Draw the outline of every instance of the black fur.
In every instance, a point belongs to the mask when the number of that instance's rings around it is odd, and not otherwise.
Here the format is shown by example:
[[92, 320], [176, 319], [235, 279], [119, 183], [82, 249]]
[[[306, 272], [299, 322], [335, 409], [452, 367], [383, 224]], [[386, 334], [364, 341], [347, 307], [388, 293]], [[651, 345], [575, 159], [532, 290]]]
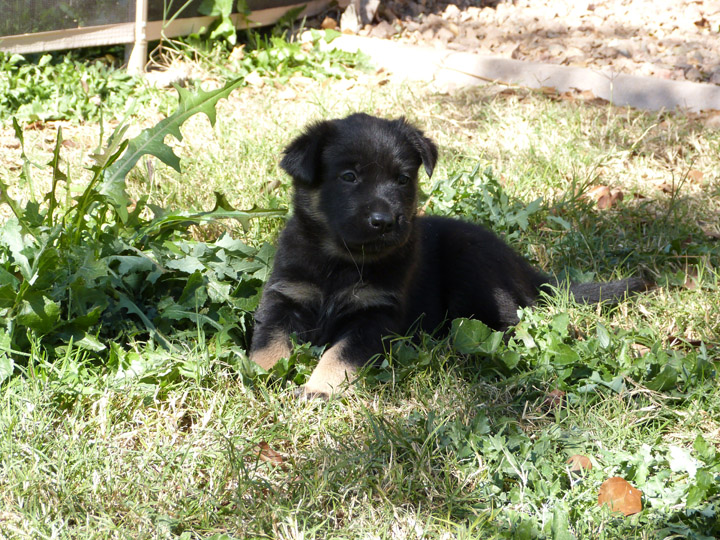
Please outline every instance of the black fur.
[[[435, 331], [456, 317], [474, 317], [499, 330], [518, 322], [517, 308], [533, 305], [544, 288], [558, 283], [532, 267], [493, 233], [482, 227], [455, 219], [417, 216], [417, 173], [421, 164], [431, 176], [437, 157], [436, 145], [403, 119], [387, 120], [356, 113], [346, 118], [314, 124], [288, 146], [280, 165], [294, 178], [294, 213], [280, 237], [275, 265], [257, 312], [251, 356], [266, 368], [288, 349], [289, 334], [317, 344], [343, 344], [327, 357], [323, 373], [309, 383], [309, 392], [332, 392], [338, 381], [327, 374], [336, 368], [348, 375], [382, 350], [382, 336], [406, 332], [418, 319], [424, 330]], [[573, 284], [569, 290], [579, 302], [617, 301], [629, 291], [645, 288], [640, 278], [607, 283]], [[325, 382], [331, 389], [322, 390]]]

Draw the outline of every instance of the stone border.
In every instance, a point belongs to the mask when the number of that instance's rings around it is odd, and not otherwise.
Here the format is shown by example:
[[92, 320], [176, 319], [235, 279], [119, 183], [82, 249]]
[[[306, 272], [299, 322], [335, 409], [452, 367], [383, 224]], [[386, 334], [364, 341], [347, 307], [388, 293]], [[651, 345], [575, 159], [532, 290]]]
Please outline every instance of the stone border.
[[352, 52], [360, 50], [371, 58], [375, 65], [405, 79], [427, 81], [437, 89], [443, 91], [492, 83], [533, 88], [552, 88], [560, 93], [571, 91], [588, 92], [617, 106], [627, 106], [648, 110], [678, 110], [693, 112], [720, 110], [720, 86], [713, 84], [666, 80], [645, 76], [607, 73], [590, 69], [508, 59], [420, 46], [415, 46], [387, 40], [349, 35], [344, 35], [334, 40], [331, 45], [339, 49]]

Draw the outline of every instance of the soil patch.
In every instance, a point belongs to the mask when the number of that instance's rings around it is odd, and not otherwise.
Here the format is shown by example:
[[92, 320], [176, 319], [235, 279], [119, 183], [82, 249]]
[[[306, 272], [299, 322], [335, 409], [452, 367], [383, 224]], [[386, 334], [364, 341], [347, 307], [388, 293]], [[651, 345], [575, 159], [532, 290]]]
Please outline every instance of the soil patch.
[[452, 3], [432, 0], [394, 0], [379, 2], [363, 1], [362, 15], [369, 23], [352, 25], [352, 18], [342, 17], [344, 9], [337, 8], [311, 22], [317, 26], [336, 27], [347, 33], [398, 40], [402, 42], [507, 58], [595, 69], [607, 72], [653, 76], [665, 79], [720, 84], [720, 2], [712, 0], [591, 0], [578, 2], [574, 0], [518, 0], [505, 2], [460, 0]]

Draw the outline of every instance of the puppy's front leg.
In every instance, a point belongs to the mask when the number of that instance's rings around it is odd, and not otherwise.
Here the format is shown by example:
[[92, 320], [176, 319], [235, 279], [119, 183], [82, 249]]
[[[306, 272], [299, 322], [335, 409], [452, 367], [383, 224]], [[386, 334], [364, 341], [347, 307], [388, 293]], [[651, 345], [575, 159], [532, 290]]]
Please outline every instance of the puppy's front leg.
[[345, 327], [349, 327], [325, 352], [307, 382], [302, 389], [302, 394], [306, 397], [329, 397], [330, 395], [342, 393], [344, 386], [352, 381], [358, 370], [368, 363], [373, 356], [383, 351], [382, 342], [382, 337], [390, 334], [396, 330], [390, 320], [382, 315], [373, 317], [369, 316], [356, 318]]
[[250, 360], [256, 363], [265, 370], [269, 370], [282, 358], [288, 358], [291, 353], [291, 348], [290, 333], [280, 328], [275, 328], [267, 331], [255, 331], [249, 356]]
[[298, 315], [299, 306], [295, 304], [289, 299], [270, 288], [265, 293], [255, 316], [255, 326], [250, 351], [249, 358], [264, 369], [269, 370], [283, 357], [289, 357], [291, 353], [291, 344], [290, 335], [294, 332], [301, 335], [307, 326]]
[[309, 379], [302, 389], [302, 394], [306, 397], [327, 397], [332, 394], [340, 394], [342, 385], [351, 382], [355, 374], [362, 364], [359, 365], [348, 358], [348, 354], [352, 352], [350, 340], [344, 339], [333, 345], [324, 353]]

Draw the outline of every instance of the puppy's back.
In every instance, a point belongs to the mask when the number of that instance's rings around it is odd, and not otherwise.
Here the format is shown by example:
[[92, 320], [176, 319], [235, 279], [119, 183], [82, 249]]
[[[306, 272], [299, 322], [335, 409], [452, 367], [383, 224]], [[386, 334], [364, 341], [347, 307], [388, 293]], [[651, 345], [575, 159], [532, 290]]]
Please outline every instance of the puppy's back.
[[412, 322], [424, 313], [423, 328], [432, 332], [445, 321], [460, 317], [476, 317], [492, 327], [502, 329], [517, 322], [517, 307], [532, 305], [537, 297], [539, 287], [548, 282], [548, 277], [537, 271], [495, 234], [481, 226], [459, 220], [437, 217], [416, 218], [421, 237], [419, 261], [409, 296], [408, 317]]

